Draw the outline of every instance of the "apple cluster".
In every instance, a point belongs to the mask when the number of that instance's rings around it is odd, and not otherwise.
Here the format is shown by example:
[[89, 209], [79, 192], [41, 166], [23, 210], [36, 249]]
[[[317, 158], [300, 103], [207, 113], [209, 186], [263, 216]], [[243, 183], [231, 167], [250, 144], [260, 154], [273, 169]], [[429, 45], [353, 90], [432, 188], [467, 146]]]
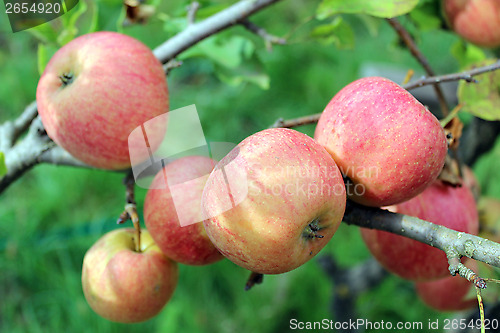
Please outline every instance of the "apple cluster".
[[[218, 162], [203, 156], [182, 157], [168, 164], [155, 176], [144, 202], [144, 219], [147, 230], [143, 230], [139, 250], [134, 248], [134, 229], [119, 229], [106, 234], [91, 247], [84, 258], [82, 276], [83, 290], [88, 303], [95, 312], [111, 321], [136, 322], [146, 320], [157, 314], [172, 296], [178, 280], [177, 263], [189, 265], [207, 265], [225, 258], [250, 271], [262, 274], [278, 274], [290, 271], [309, 261], [331, 240], [343, 218], [347, 199], [372, 207], [392, 206], [393, 211], [411, 215], [461, 231], [478, 233], [477, 212], [474, 199], [467, 187], [453, 188], [437, 180], [448, 152], [445, 132], [435, 116], [398, 84], [381, 77], [368, 77], [351, 82], [333, 97], [321, 115], [313, 138], [292, 129], [278, 128], [264, 130], [249, 136]], [[162, 66], [147, 47], [135, 39], [118, 33], [100, 32], [77, 38], [60, 49], [47, 65], [38, 85], [37, 99], [40, 116], [49, 136], [79, 160], [98, 168], [121, 169], [130, 167], [127, 138], [132, 130], [168, 110], [168, 90]], [[421, 282], [444, 277], [448, 273], [445, 254], [429, 246], [403, 237], [376, 230], [363, 230], [362, 236], [373, 255], [390, 271], [404, 278]], [[159, 134], [150, 137], [162, 138], [165, 127], [158, 126], [151, 129]], [[153, 151], [161, 142], [148, 142]]]

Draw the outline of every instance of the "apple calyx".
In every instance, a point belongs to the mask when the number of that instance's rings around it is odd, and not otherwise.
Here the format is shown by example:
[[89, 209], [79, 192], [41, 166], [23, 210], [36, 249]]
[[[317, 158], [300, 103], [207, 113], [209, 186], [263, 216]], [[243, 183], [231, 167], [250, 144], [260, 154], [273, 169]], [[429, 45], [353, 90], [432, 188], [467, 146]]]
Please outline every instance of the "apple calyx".
[[59, 77], [64, 87], [65, 86], [70, 85], [74, 80], [74, 74], [70, 72], [66, 73], [64, 73], [60, 76]]
[[306, 238], [310, 239], [313, 238], [324, 238], [324, 236], [317, 233], [321, 229], [318, 224], [319, 222], [319, 218], [316, 218], [312, 220], [304, 230], [302, 234], [303, 237]]

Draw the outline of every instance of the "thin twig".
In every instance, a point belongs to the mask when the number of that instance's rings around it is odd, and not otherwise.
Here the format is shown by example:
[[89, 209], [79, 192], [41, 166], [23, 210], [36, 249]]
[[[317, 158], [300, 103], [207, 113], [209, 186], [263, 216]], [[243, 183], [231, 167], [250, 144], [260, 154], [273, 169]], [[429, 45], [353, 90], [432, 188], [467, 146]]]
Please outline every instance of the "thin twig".
[[468, 71], [457, 73], [448, 74], [423, 78], [407, 84], [402, 87], [409, 90], [428, 85], [446, 82], [464, 80], [471, 83], [477, 83], [477, 80], [472, 77], [488, 72], [494, 71], [500, 69], [500, 60], [490, 65], [478, 67]]
[[240, 24], [246, 28], [248, 30], [259, 36], [264, 40], [266, 48], [268, 51], [272, 51], [272, 45], [275, 44], [283, 45], [286, 44], [286, 39], [275, 36], [268, 33], [264, 28], [260, 27], [247, 19], [243, 19], [245, 20], [240, 21]]
[[[435, 76], [435, 74], [429, 63], [427, 59], [419, 49], [415, 42], [409, 33], [400, 23], [396, 18], [390, 18], [386, 20], [389, 22], [389, 23], [398, 34], [408, 48], [411, 53], [415, 58], [421, 65], [429, 76]], [[446, 116], [449, 112], [449, 110], [443, 93], [438, 83], [434, 83], [433, 86], [437, 96], [443, 115]]]
[[312, 124], [317, 123], [321, 115], [321, 113], [316, 114], [310, 115], [288, 120], [285, 120], [282, 118], [277, 119], [269, 128], [292, 128], [309, 124]]
[[194, 23], [153, 50], [156, 57], [164, 64], [174, 58], [185, 50], [204, 39], [220, 31], [233, 26], [237, 24], [244, 19], [261, 10], [281, 0], [242, 0], [227, 8], [200, 22]]
[[200, 7], [200, 5], [197, 1], [193, 1], [188, 7], [187, 14], [187, 19], [188, 25], [191, 25], [195, 23], [196, 15], [197, 12]]
[[183, 63], [182, 61], [179, 61], [175, 59], [172, 59], [162, 66], [166, 76], [167, 75], [168, 75], [172, 69], [180, 67]]

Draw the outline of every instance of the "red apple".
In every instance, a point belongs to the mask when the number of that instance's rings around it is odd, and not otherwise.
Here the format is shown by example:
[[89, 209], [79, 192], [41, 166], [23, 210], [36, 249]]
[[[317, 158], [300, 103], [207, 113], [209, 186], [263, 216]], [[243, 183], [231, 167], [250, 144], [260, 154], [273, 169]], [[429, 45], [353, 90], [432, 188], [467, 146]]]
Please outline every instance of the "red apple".
[[257, 273], [268, 274], [279, 274], [295, 269], [314, 257], [329, 241], [337, 229], [343, 216], [346, 202], [345, 189], [342, 177], [334, 161], [326, 150], [305, 134], [293, 130], [280, 128], [264, 130], [246, 138], [217, 164], [214, 170], [210, 175], [203, 193], [202, 205], [206, 219], [204, 223], [207, 234], [222, 254], [238, 265]]
[[447, 144], [445, 134], [439, 122], [426, 108], [404, 89], [390, 80], [379, 77], [370, 77], [357, 80], [343, 88], [328, 104], [320, 117], [315, 133], [315, 138], [332, 156], [343, 174], [351, 180], [347, 193], [350, 199], [364, 205], [377, 207], [391, 205], [407, 200], [419, 194], [436, 179], [444, 164], [447, 148]]
[[[478, 306], [478, 302], [473, 284], [464, 278], [458, 275], [454, 276], [449, 276], [436, 280], [424, 282], [419, 282], [415, 284], [417, 294], [422, 301], [429, 307], [439, 311], [459, 311], [473, 308]], [[477, 263], [473, 260], [467, 260], [467, 266], [470, 267], [475, 272], [477, 272]]]
[[198, 156], [187, 156], [170, 163], [156, 175], [147, 193], [144, 203], [144, 216], [146, 227], [161, 250], [170, 258], [180, 263], [191, 265], [203, 265], [212, 263], [224, 258], [213, 245], [206, 233], [202, 222], [201, 203], [201, 198], [206, 181], [216, 162], [208, 157]]
[[[422, 281], [436, 279], [449, 275], [447, 258], [444, 252], [428, 245], [405, 237], [378, 230], [361, 228], [361, 234], [368, 248], [375, 258], [389, 271], [403, 278], [416, 281]], [[440, 181], [436, 181], [422, 193], [414, 198], [390, 208], [395, 212], [416, 217], [461, 232], [477, 235], [479, 226], [478, 219], [478, 213], [475, 200], [469, 188], [465, 186], [459, 187], [450, 186]]]
[[158, 313], [170, 299], [175, 289], [178, 278], [178, 271], [177, 264], [165, 256], [154, 242], [149, 233], [143, 229], [141, 236], [141, 252], [136, 252], [134, 240], [135, 230], [131, 228], [113, 230], [106, 234], [95, 243], [88, 251], [83, 259], [82, 280], [83, 292], [89, 305], [97, 314], [111, 321], [126, 323], [140, 322], [150, 319]]
[[485, 47], [496, 47], [500, 46], [500, 2], [497, 0], [443, 0], [443, 7], [445, 15], [450, 26], [455, 32], [466, 40], [474, 44]]
[[[70, 42], [57, 51], [47, 65], [39, 81], [37, 89], [37, 105], [40, 116], [49, 137], [79, 160], [97, 168], [114, 169], [123, 169], [130, 166], [128, 143], [128, 136], [137, 127], [149, 120], [168, 111], [168, 93], [165, 75], [161, 64], [155, 57], [150, 49], [134, 38], [116, 32], [96, 32], [79, 37]], [[157, 122], [148, 128], [148, 134], [155, 139], [150, 142], [152, 148], [157, 147], [163, 137], [164, 124]], [[150, 156], [144, 155], [144, 159]]]

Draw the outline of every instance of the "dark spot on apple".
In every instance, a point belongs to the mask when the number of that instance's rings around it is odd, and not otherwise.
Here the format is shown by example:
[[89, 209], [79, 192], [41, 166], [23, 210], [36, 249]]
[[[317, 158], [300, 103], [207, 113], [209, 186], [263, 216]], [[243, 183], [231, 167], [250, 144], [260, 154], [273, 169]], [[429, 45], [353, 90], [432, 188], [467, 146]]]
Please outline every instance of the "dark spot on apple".
[[321, 230], [321, 229], [318, 224], [319, 222], [319, 218], [316, 218], [312, 220], [304, 230], [302, 234], [303, 236], [304, 237], [309, 239], [316, 238], [324, 238], [324, 236], [323, 235], [319, 235], [317, 232]]
[[64, 73], [60, 76], [59, 77], [64, 87], [65, 86], [69, 85], [73, 82], [74, 78], [74, 74], [70, 72], [66, 73]]

